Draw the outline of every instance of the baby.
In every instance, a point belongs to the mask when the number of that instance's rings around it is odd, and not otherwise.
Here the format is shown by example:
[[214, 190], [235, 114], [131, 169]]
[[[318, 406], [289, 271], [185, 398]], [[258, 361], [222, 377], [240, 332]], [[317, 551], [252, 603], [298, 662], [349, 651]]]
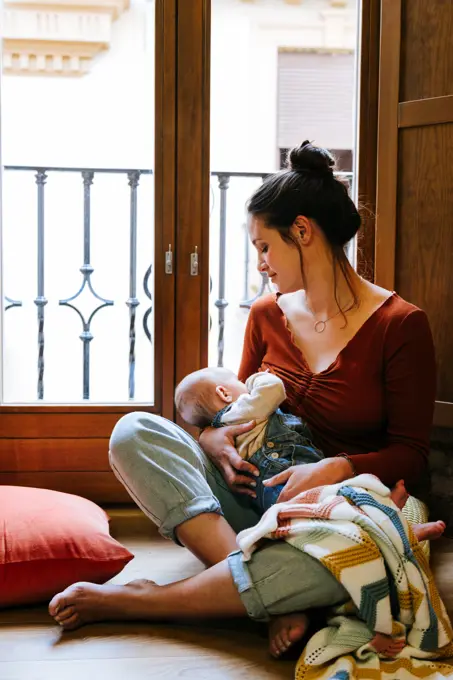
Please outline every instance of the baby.
[[239, 455], [257, 467], [260, 474], [256, 481], [256, 502], [261, 511], [265, 511], [276, 502], [283, 486], [265, 487], [263, 482], [291, 466], [318, 462], [325, 457], [312, 443], [310, 430], [299, 418], [283, 412], [278, 408], [286, 398], [285, 389], [281, 379], [269, 372], [261, 372], [250, 376], [244, 385], [231, 370], [220, 368], [205, 368], [189, 375], [180, 382], [175, 393], [175, 404], [182, 418], [188, 423], [202, 428], [209, 426], [219, 427], [255, 421], [256, 425], [251, 431], [237, 437], [236, 444]]

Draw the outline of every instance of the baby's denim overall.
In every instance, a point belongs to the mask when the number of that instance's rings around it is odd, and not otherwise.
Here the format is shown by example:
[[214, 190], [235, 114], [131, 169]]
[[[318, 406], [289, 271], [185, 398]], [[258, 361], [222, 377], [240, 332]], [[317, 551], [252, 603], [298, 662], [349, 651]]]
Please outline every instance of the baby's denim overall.
[[[259, 478], [254, 478], [256, 482], [256, 497], [255, 502], [261, 511], [265, 511], [271, 506], [276, 503], [283, 486], [282, 484], [270, 487], [264, 486], [262, 482], [285, 470], [291, 466], [318, 462], [324, 458], [322, 452], [313, 445], [310, 429], [298, 417], [284, 413], [279, 409], [268, 418], [263, 445], [247, 461], [257, 467], [260, 473]], [[222, 427], [221, 419], [224, 413], [228, 411], [229, 406], [227, 406], [217, 413], [212, 422], [213, 427]]]

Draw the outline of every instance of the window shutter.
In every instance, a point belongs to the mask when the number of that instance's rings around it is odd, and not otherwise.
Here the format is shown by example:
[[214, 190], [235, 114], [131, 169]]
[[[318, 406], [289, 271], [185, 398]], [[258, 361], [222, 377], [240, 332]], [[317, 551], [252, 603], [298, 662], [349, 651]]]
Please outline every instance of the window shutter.
[[295, 52], [281, 51], [278, 58], [278, 148], [284, 149], [293, 147], [308, 139], [317, 145], [332, 149], [353, 149], [354, 53], [335, 53]]

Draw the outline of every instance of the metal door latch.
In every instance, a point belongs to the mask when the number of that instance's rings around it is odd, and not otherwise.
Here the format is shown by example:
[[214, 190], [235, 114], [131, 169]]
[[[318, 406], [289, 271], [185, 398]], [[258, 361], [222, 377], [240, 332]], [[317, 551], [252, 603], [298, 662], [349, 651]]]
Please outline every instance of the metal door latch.
[[199, 272], [198, 267], [198, 253], [197, 246], [195, 246], [195, 251], [191, 253], [190, 258], [190, 272], [191, 276], [197, 276]]
[[165, 274], [170, 275], [173, 273], [173, 256], [171, 244], [169, 244], [168, 251], [166, 251], [165, 256]]

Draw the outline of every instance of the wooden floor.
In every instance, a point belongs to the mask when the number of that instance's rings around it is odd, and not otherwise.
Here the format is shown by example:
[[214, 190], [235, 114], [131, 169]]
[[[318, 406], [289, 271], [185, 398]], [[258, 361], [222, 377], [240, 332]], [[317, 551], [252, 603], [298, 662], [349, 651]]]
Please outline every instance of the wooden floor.
[[[263, 630], [246, 621], [237, 621], [210, 623], [206, 625], [102, 624], [87, 626], [73, 633], [64, 633], [55, 625], [43, 607], [0, 612], [0, 680], [254, 680], [281, 680], [294, 678], [294, 661], [277, 662], [269, 659]], [[151, 578], [162, 584], [197, 573], [202, 568], [200, 563], [185, 550], [163, 540], [146, 524], [138, 528], [125, 517], [117, 516], [113, 533], [137, 556], [114, 581], [120, 583], [141, 577]], [[444, 600], [451, 615], [453, 611], [453, 540], [446, 539], [436, 543], [432, 561]]]

